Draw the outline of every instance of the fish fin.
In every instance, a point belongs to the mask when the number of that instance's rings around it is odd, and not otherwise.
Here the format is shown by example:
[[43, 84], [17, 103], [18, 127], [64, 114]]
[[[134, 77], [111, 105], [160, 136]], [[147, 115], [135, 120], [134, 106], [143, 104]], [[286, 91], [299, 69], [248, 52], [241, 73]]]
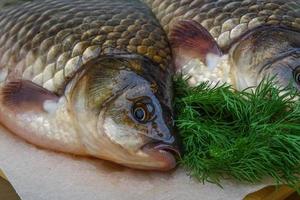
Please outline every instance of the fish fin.
[[174, 26], [170, 33], [170, 41], [175, 59], [176, 70], [180, 70], [182, 66], [183, 66], [192, 59], [196, 58], [205, 63], [208, 67], [213, 68], [217, 65], [218, 61], [214, 61], [215, 58], [219, 58], [222, 56], [222, 52], [219, 46], [215, 40], [209, 32], [200, 24], [193, 20], [179, 20]]
[[6, 83], [2, 89], [1, 94], [1, 98], [3, 105], [4, 105], [14, 110], [18, 109], [19, 110], [25, 111], [30, 110], [37, 110], [41, 111], [45, 109], [43, 109], [43, 105], [44, 101], [49, 100], [54, 101], [58, 101], [59, 97], [57, 95], [50, 91], [30, 81], [26, 80], [15, 80], [17, 81], [13, 81]]

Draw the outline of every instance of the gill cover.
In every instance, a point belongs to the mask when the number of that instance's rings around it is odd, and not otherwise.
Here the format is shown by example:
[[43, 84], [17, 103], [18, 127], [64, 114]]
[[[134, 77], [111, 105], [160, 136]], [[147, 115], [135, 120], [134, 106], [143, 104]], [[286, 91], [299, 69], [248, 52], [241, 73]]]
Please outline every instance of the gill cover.
[[276, 77], [277, 84], [284, 87], [291, 84], [300, 90], [300, 78], [299, 74], [300, 60], [300, 33], [295, 31], [285, 29], [276, 27], [263, 27], [246, 35], [237, 43], [232, 47], [229, 53], [230, 57], [230, 61], [233, 67], [233, 76], [238, 87], [238, 89], [244, 89], [248, 87], [256, 86], [265, 77]]

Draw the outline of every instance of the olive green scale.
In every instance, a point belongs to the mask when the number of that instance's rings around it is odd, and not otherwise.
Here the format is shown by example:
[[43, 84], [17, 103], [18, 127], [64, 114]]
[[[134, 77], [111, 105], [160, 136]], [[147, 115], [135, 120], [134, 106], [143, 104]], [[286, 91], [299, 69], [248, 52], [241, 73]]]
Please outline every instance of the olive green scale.
[[102, 55], [126, 53], [131, 54], [138, 54], [147, 57], [163, 69], [167, 68], [171, 58], [169, 46], [166, 35], [148, 7], [142, 3], [136, 0], [91, 0], [87, 1], [83, 0], [35, 0], [6, 7], [0, 11], [0, 81], [8, 80], [18, 78], [29, 80], [53, 92], [58, 92], [74, 74], [88, 62]]
[[176, 21], [181, 20], [195, 20], [207, 29], [216, 40], [221, 48], [225, 50], [229, 49], [232, 43], [248, 32], [256, 28], [263, 26], [276, 26], [294, 30], [300, 31], [300, 0], [140, 0], [146, 3], [153, 11], [167, 33], [169, 33], [171, 28]]

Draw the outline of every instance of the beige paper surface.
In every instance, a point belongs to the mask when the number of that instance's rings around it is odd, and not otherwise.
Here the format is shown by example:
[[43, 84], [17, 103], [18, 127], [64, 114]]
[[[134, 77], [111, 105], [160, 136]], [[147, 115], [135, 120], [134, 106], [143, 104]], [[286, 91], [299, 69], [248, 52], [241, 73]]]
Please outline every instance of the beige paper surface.
[[247, 194], [263, 187], [266, 184], [254, 185], [248, 185], [240, 184], [230, 181], [223, 181], [223, 189], [215, 185], [207, 183], [203, 185], [190, 179], [182, 169], [178, 169], [170, 173], [161, 173], [137, 171], [115, 166], [99, 160], [72, 156], [36, 148], [36, 147], [27, 143], [15, 136], [7, 132], [4, 128], [0, 127], [0, 167], [5, 173], [22, 199], [23, 200], [61, 200], [65, 199], [72, 200], [141, 200], [200, 200], [240, 200]]

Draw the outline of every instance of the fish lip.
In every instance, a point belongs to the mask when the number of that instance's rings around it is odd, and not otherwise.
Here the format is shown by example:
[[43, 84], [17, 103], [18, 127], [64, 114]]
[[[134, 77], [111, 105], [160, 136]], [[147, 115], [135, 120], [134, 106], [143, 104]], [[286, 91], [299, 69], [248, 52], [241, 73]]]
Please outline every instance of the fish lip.
[[181, 155], [180, 152], [177, 146], [172, 145], [161, 142], [157, 144], [154, 147], [154, 149], [167, 151], [173, 154], [174, 155], [176, 156], [174, 157], [179, 157], [180, 159]]
[[142, 146], [141, 150], [149, 156], [161, 163], [161, 164], [157, 169], [157, 170], [162, 171], [167, 171], [172, 169], [176, 167], [177, 164], [176, 159], [181, 157], [179, 149], [177, 146], [177, 145], [165, 143], [166, 142], [151, 142]]

